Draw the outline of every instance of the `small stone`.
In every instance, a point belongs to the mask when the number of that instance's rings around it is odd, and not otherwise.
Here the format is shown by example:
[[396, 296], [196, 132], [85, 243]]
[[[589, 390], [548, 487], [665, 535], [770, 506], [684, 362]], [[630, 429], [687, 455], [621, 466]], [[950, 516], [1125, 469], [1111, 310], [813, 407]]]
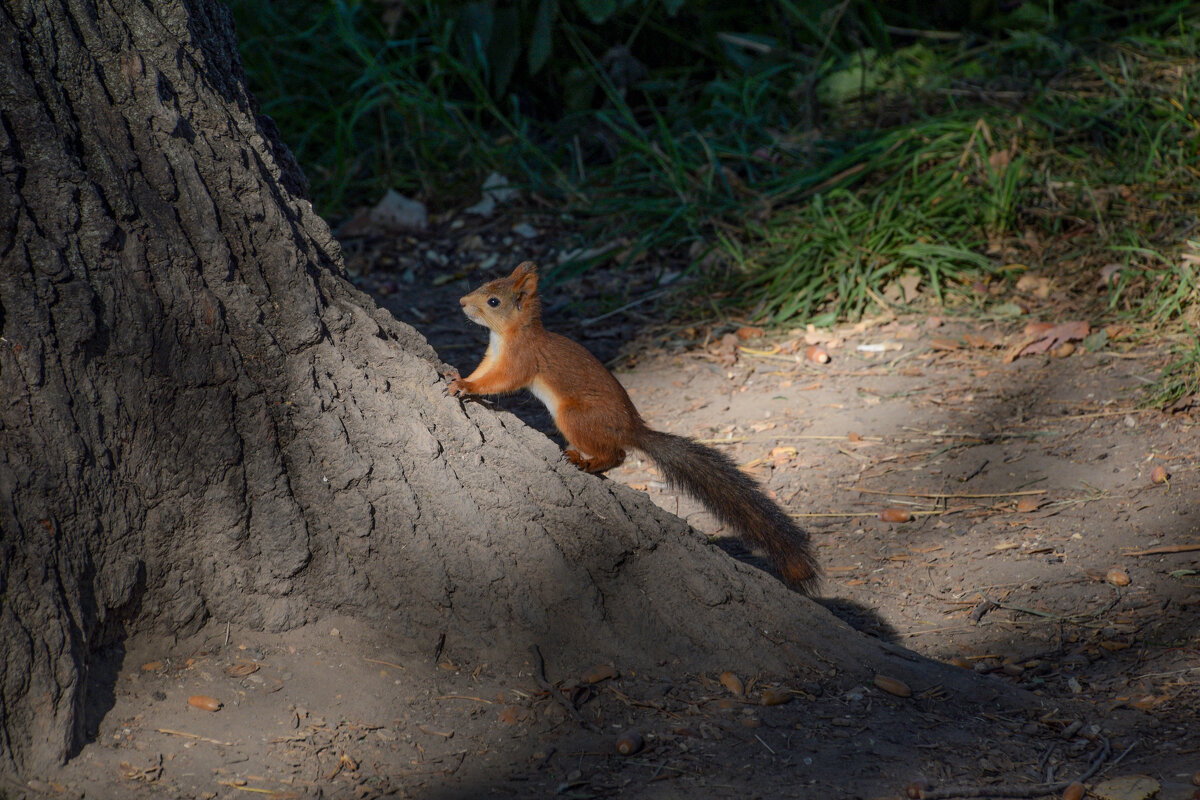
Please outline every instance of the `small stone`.
[[1105, 781], [1095, 786], [1092, 791], [1094, 795], [1102, 800], [1147, 800], [1157, 794], [1161, 787], [1158, 781], [1146, 776], [1136, 775], [1132, 776], [1124, 776]]
[[392, 230], [424, 230], [428, 225], [428, 214], [425, 205], [419, 201], [408, 198], [389, 188], [385, 195], [370, 212], [370, 218], [373, 223]]

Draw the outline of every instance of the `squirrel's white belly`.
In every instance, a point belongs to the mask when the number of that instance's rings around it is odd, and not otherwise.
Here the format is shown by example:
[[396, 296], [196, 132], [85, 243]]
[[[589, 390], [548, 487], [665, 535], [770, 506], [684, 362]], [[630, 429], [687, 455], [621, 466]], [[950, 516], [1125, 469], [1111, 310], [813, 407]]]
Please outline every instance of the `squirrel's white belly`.
[[558, 419], [558, 414], [561, 401], [559, 397], [553, 393], [543, 379], [539, 376], [530, 383], [528, 387], [532, 394], [546, 406], [557, 425]]

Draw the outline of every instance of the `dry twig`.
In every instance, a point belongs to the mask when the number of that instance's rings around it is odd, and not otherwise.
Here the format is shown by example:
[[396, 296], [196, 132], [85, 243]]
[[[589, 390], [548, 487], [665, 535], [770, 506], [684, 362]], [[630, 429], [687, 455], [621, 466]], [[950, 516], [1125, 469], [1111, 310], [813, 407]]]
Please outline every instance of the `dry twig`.
[[545, 671], [545, 663], [539, 647], [535, 644], [530, 647], [536, 662], [535, 677], [538, 683], [561, 705], [565, 708], [572, 717], [584, 727], [593, 731], [598, 731], [596, 727], [585, 719], [579, 710], [553, 683], [548, 680]]
[[1142, 550], [1132, 551], [1125, 553], [1126, 556], [1139, 556], [1180, 553], [1185, 552], [1200, 551], [1200, 543], [1189, 543], [1191, 544], [1168, 545], [1158, 546]]
[[157, 728], [156, 731], [164, 734], [178, 736], [195, 740], [223, 746], [232, 746], [233, 742], [226, 742], [190, 733], [169, 729]]
[[1056, 782], [1027, 785], [969, 786], [953, 786], [920, 792], [922, 800], [941, 800], [945, 798], [976, 797], [983, 798], [1034, 798], [1058, 793], [1074, 782], [1085, 782], [1099, 771], [1111, 754], [1110, 744], [1106, 738], [1098, 737], [1100, 743], [1087, 770], [1076, 778]]

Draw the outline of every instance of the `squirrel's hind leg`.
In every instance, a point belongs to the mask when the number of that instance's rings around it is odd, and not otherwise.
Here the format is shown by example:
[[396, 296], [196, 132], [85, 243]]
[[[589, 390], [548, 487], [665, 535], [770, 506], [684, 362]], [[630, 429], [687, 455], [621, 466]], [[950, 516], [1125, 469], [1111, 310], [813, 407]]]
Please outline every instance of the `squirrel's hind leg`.
[[570, 461], [582, 470], [593, 473], [601, 473], [620, 465], [624, 461], [626, 453], [622, 450], [595, 455], [590, 457], [585, 456], [575, 449], [568, 449], [564, 452]]
[[589, 473], [603, 473], [625, 461], [624, 441], [613, 432], [612, 420], [607, 420], [585, 407], [573, 403], [560, 405], [553, 421], [568, 443], [566, 455], [577, 467]]

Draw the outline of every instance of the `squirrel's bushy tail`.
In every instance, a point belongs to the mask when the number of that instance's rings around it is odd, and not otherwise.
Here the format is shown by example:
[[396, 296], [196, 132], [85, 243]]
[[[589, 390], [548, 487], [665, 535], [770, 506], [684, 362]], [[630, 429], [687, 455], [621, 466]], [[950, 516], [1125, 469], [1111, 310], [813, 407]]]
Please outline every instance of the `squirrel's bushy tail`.
[[808, 537], [774, 501], [764, 495], [752, 478], [740, 470], [730, 458], [716, 450], [684, 437], [645, 428], [639, 432], [633, 446], [651, 456], [669, 483], [699, 500], [725, 525], [736, 531], [745, 541], [766, 551], [785, 581], [806, 594], [813, 594], [819, 579], [819, 571]]

